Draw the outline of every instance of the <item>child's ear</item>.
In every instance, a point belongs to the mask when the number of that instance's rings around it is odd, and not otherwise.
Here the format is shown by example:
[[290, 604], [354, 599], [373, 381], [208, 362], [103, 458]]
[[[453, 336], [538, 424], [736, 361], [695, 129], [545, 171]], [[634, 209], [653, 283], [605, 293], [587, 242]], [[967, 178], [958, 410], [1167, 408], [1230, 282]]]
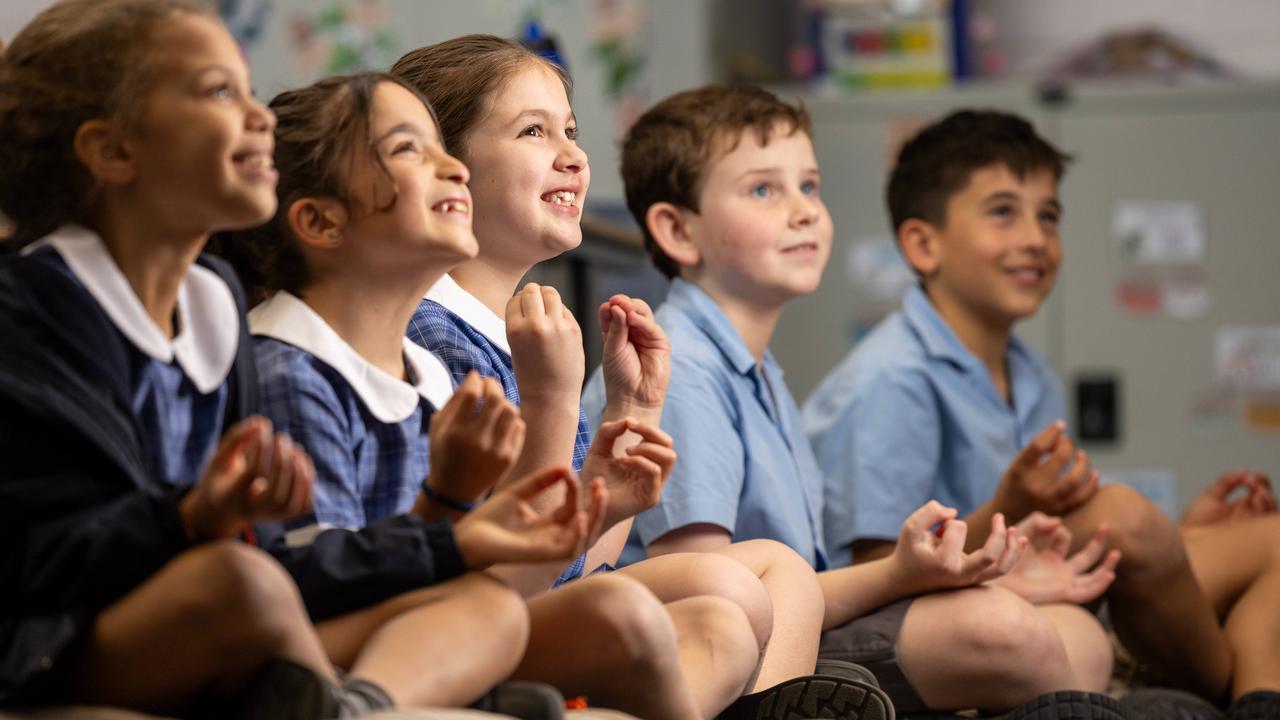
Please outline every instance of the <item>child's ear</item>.
[[288, 211], [288, 221], [291, 230], [299, 241], [305, 245], [323, 249], [332, 249], [342, 244], [344, 239], [343, 233], [348, 220], [348, 214], [344, 205], [335, 199], [321, 198], [301, 198], [291, 204]]
[[941, 263], [941, 244], [936, 228], [924, 220], [912, 218], [907, 220], [900, 225], [897, 233], [899, 245], [908, 265], [925, 280], [936, 273]]
[[73, 149], [78, 159], [98, 182], [108, 184], [124, 184], [133, 180], [136, 170], [131, 153], [119, 128], [113, 123], [99, 119], [91, 119], [81, 124], [73, 139]]
[[690, 224], [691, 211], [666, 202], [659, 202], [650, 206], [645, 216], [647, 228], [656, 243], [665, 254], [681, 266], [696, 267], [700, 262], [700, 252], [693, 240]]

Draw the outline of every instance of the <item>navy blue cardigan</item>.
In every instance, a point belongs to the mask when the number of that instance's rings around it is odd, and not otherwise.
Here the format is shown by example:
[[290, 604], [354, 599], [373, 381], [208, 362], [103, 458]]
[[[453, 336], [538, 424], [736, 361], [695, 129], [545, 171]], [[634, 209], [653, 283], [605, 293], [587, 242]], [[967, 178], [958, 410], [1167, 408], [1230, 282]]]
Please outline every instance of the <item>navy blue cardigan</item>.
[[[189, 546], [177, 509], [184, 491], [160, 484], [147, 475], [143, 449], [149, 438], [141, 436], [130, 414], [130, 379], [126, 341], [83, 287], [46, 262], [28, 256], [0, 256], [0, 704], [44, 698], [53, 691], [62, 662], [102, 609], [121, 598]], [[320, 620], [360, 609], [407, 591], [445, 580], [466, 571], [448, 520], [423, 523], [414, 515], [385, 518], [357, 532], [338, 530], [321, 533], [311, 546], [286, 548], [281, 524], [256, 525], [257, 542], [280, 561], [297, 583], [313, 619]], [[231, 288], [241, 311], [241, 339], [230, 377], [224, 429], [255, 411], [257, 388], [242, 291], [230, 268], [219, 259], [203, 255], [198, 262], [221, 276]]]

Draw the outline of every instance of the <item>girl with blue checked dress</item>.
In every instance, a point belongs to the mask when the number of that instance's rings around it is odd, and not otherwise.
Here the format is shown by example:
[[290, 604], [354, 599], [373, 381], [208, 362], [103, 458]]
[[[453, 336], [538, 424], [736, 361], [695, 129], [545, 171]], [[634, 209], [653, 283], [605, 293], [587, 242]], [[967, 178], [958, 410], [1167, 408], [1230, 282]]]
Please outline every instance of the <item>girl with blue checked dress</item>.
[[[422, 292], [452, 265], [474, 254], [467, 169], [443, 150], [429, 104], [415, 91], [387, 75], [373, 73], [327, 79], [280, 95], [270, 103], [277, 116], [275, 161], [281, 173], [277, 216], [267, 225], [219, 238], [224, 253], [236, 258], [248, 280], [268, 297], [249, 316], [264, 411], [310, 453], [317, 469], [313, 510], [290, 521], [285, 546], [320, 543], [333, 534], [390, 524], [425, 528], [425, 534], [388, 551], [406, 555], [404, 567], [366, 574], [360, 583], [395, 583], [398, 574], [418, 573], [420, 585], [356, 617], [342, 618], [321, 634], [340, 667], [355, 662], [370, 643], [386, 649], [411, 705], [466, 705], [516, 670], [529, 636], [528, 613], [521, 598], [484, 570], [495, 563], [564, 561], [579, 552], [606, 499], [602, 481], [590, 486], [588, 509], [579, 509], [577, 477], [561, 465], [506, 483], [477, 509], [473, 504], [506, 475], [524, 440], [524, 423], [493, 382], [470, 376], [455, 391], [449, 373], [434, 356], [405, 339], [405, 328]], [[557, 485], [564, 500], [547, 512], [537, 513], [525, 502]], [[308, 604], [325, 604], [330, 598], [307, 595]]]

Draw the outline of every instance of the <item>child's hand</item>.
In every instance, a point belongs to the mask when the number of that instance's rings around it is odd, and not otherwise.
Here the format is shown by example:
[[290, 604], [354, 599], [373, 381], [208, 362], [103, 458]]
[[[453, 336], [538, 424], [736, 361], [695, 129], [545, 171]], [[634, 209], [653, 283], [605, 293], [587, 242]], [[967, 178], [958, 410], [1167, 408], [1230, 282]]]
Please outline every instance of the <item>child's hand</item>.
[[1099, 473], [1091, 468], [1087, 455], [1083, 450], [1078, 450], [1065, 432], [1065, 425], [1059, 420], [1040, 432], [1013, 460], [1001, 480], [996, 492], [995, 506], [1012, 518], [1019, 519], [1037, 510], [1049, 515], [1061, 516], [1078, 507], [1093, 497], [1099, 487]]
[[1115, 570], [1121, 556], [1120, 550], [1112, 550], [1104, 557], [1107, 531], [1105, 526], [1099, 527], [1091, 541], [1075, 554], [1067, 557], [1073, 536], [1059, 518], [1034, 512], [1018, 524], [1018, 530], [1030, 540], [1031, 544], [1021, 559], [1009, 573], [995, 581], [1035, 604], [1062, 602], [1080, 604], [1091, 602], [1102, 594], [1115, 579]]
[[554, 288], [529, 283], [508, 302], [506, 310], [507, 333], [512, 355], [512, 360], [522, 404], [546, 402], [572, 405], [575, 415], [580, 401], [585, 367], [585, 361], [580, 327]]
[[[624, 418], [620, 420], [602, 423], [589, 450], [582, 469], [583, 474], [590, 477], [603, 476], [610, 496], [603, 528], [608, 528], [656, 505], [661, 498], [662, 490], [673, 469], [676, 459], [672, 438], [654, 425], [632, 418]], [[623, 448], [615, 448], [615, 442], [627, 432], [640, 441]]]
[[933, 500], [912, 513], [903, 525], [897, 545], [890, 561], [895, 563], [900, 581], [915, 592], [964, 587], [983, 583], [1005, 574], [1018, 562], [1028, 542], [1015, 527], [1006, 529], [1003, 516], [996, 512], [991, 521], [992, 530], [984, 546], [971, 553], [964, 554], [967, 524], [956, 519], [957, 511]]
[[432, 417], [430, 428], [430, 454], [431, 470], [427, 483], [434, 494], [465, 502], [474, 502], [490, 489], [502, 481], [520, 454], [524, 442], [525, 426], [517, 408], [505, 398], [501, 385], [491, 378], [482, 378], [473, 370], [457, 388], [448, 403]]
[[651, 309], [644, 301], [616, 294], [600, 306], [599, 319], [604, 338], [602, 365], [606, 391], [605, 417], [629, 416], [655, 423], [659, 422], [670, 377], [671, 363], [671, 349], [665, 333], [654, 319]]
[[[1277, 512], [1277, 502], [1268, 477], [1262, 472], [1241, 470], [1223, 474], [1218, 480], [1198, 496], [1185, 511], [1182, 522], [1185, 527], [1207, 525], [1227, 521], [1232, 521]], [[1229, 497], [1244, 487], [1248, 491], [1232, 502]]]
[[232, 537], [243, 531], [255, 520], [290, 518], [310, 509], [314, 468], [308, 455], [284, 434], [272, 435], [271, 422], [260, 416], [252, 416], [233, 427], [225, 434], [202, 478], [181, 500], [179, 510], [189, 539], [196, 542]]
[[[454, 528], [456, 543], [468, 569], [482, 569], [496, 563], [530, 563], [572, 558], [584, 551], [590, 533], [597, 532], [608, 499], [602, 478], [597, 478], [589, 484], [586, 510], [579, 507], [579, 481], [572, 471], [564, 467], [556, 467], [525, 477], [496, 492], [479, 507], [456, 522]], [[564, 486], [563, 502], [558, 508], [544, 513], [537, 512], [528, 501], [559, 484]]]

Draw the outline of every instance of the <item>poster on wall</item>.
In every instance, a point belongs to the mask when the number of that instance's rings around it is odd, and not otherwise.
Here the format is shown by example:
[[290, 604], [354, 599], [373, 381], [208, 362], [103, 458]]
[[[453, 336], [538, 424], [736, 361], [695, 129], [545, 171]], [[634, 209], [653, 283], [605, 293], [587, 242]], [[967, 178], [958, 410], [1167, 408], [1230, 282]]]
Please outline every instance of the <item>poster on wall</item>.
[[1197, 202], [1177, 200], [1125, 200], [1117, 203], [1113, 209], [1111, 231], [1121, 263], [1122, 273], [1115, 287], [1115, 302], [1125, 312], [1136, 316], [1191, 320], [1206, 317], [1213, 306], [1208, 276], [1204, 267], [1207, 251], [1207, 238], [1204, 211]]

